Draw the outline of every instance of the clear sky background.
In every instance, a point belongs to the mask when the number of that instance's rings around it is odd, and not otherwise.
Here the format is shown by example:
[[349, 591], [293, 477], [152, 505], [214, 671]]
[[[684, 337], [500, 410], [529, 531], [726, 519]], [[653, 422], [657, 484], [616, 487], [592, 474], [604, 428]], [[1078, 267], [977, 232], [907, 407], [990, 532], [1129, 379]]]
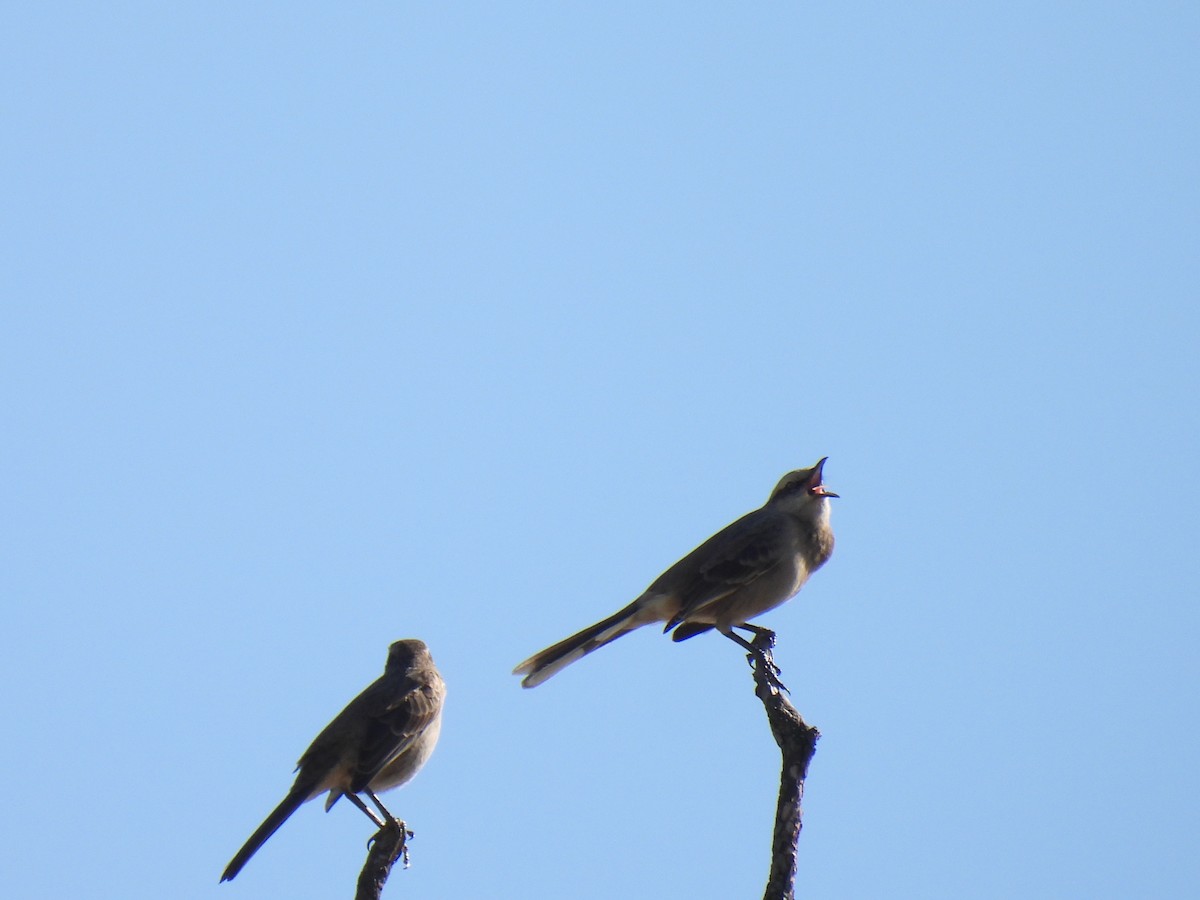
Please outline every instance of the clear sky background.
[[442, 743], [424, 773], [390, 800], [416, 831], [410, 870], [393, 873], [387, 898], [753, 898], [765, 882], [779, 761], [740, 651], [714, 634], [676, 645], [648, 627], [526, 692], [508, 672], [520, 659], [623, 606], [681, 554], [763, 500], [782, 473], [828, 455], [838, 550], [795, 600], [765, 617], [796, 706], [824, 733], [808, 781], [798, 885], [808, 898], [1186, 897], [1200, 883], [1197, 607], [1200, 7], [1193, 3], [543, 4], [177, 3], [12, 5], [0, 29], [3, 94], [2, 530], [4, 793], [0, 881], [9, 897], [325, 898], [350, 895], [371, 828], [349, 804], [304, 806], [230, 885], [216, 883], [227, 860], [290, 786], [293, 763], [319, 729], [380, 671], [392, 639], [425, 638], [450, 685]]

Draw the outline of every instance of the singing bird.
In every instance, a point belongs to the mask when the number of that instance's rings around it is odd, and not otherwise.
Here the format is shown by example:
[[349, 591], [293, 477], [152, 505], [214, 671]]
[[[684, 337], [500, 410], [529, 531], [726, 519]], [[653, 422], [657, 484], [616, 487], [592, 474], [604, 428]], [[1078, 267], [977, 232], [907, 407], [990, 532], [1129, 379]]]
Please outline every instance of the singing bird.
[[748, 624], [750, 620], [789, 600], [830, 557], [834, 544], [828, 499], [839, 496], [823, 486], [822, 473], [826, 457], [812, 467], [787, 473], [779, 482], [764, 505], [725, 527], [665, 571], [643, 594], [622, 610], [530, 657], [513, 669], [526, 689], [537, 686], [573, 662], [629, 632], [649, 623], [666, 622], [664, 632], [673, 630], [673, 641], [681, 641], [714, 628], [751, 651], [757, 648], [732, 629], [739, 628], [758, 635], [771, 635], [768, 629]]
[[[388, 822], [397, 823], [375, 794], [404, 784], [413, 778], [431, 755], [439, 736], [446, 687], [425, 644], [421, 640], [409, 639], [391, 643], [384, 674], [354, 699], [322, 730], [299, 760], [295, 783], [284, 799], [251, 836], [225, 869], [220, 881], [233, 880], [250, 858], [303, 803], [327, 791], [326, 812], [344, 795], [382, 828]], [[375, 804], [385, 819], [380, 819], [359, 796], [365, 793]]]

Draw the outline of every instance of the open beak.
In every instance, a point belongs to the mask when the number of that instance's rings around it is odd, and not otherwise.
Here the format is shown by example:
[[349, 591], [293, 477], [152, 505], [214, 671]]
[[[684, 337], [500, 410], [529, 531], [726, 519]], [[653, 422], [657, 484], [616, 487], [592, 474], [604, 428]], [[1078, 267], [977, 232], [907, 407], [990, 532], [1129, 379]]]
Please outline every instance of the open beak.
[[824, 457], [814, 467], [813, 473], [810, 479], [809, 488], [810, 492], [816, 495], [831, 498], [838, 498], [838, 494], [828, 490], [822, 483], [822, 478], [823, 466], [829, 457]]

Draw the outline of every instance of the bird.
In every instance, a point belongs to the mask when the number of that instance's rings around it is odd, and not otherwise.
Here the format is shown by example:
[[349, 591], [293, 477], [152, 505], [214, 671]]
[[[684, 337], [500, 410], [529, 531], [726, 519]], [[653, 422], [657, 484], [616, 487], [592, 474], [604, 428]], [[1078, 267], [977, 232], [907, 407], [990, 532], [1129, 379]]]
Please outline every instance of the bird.
[[761, 653], [764, 646], [750, 643], [733, 629], [749, 631], [769, 649], [775, 636], [771, 631], [748, 622], [793, 597], [815, 571], [830, 558], [834, 545], [829, 499], [839, 497], [822, 484], [826, 456], [809, 468], [788, 472], [776, 485], [764, 505], [725, 527], [666, 570], [634, 601], [611, 616], [535, 654], [515, 667], [513, 674], [523, 676], [522, 688], [534, 688], [583, 656], [644, 625], [663, 621], [677, 643], [714, 628], [753, 653]]
[[[344, 795], [381, 828], [400, 821], [389, 813], [375, 794], [407, 783], [421, 769], [435, 748], [440, 732], [446, 687], [423, 640], [405, 639], [390, 644], [384, 674], [353, 699], [315, 738], [298, 762], [295, 783], [283, 800], [255, 831], [226, 867], [220, 881], [231, 881], [258, 850], [302, 804], [328, 790], [324, 809], [328, 810]], [[371, 799], [385, 818], [381, 819], [358, 796], [361, 792]]]

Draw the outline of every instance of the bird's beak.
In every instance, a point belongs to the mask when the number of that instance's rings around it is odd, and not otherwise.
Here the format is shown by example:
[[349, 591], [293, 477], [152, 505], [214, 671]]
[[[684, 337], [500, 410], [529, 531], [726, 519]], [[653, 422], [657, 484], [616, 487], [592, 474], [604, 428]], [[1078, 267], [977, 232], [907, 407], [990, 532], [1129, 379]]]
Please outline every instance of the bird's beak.
[[823, 466], [829, 457], [824, 457], [813, 468], [813, 473], [810, 478], [809, 487], [810, 492], [816, 495], [829, 498], [837, 498], [839, 495], [827, 489], [822, 483], [822, 478]]

